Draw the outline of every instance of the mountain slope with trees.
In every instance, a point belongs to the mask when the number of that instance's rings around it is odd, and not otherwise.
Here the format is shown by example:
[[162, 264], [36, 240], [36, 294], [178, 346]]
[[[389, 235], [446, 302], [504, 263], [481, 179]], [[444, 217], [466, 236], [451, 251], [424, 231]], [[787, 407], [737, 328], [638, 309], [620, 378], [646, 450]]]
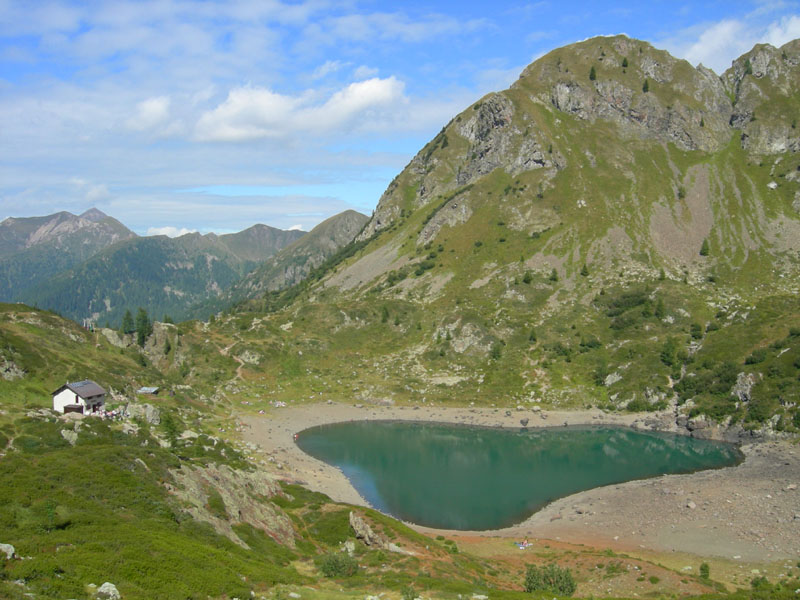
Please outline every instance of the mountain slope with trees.
[[44, 217], [8, 218], [0, 223], [0, 301], [17, 301], [25, 291], [50, 278], [87, 260], [102, 250], [118, 242], [134, 238], [136, 234], [114, 219], [95, 209], [91, 209], [77, 216], [65, 211]]

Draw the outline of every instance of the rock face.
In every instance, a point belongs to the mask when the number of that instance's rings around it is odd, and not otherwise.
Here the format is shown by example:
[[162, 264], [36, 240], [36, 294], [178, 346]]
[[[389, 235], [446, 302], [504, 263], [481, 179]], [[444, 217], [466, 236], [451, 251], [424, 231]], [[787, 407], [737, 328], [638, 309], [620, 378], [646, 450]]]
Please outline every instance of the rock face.
[[[195, 519], [208, 523], [219, 533], [245, 549], [249, 546], [233, 531], [232, 524], [245, 523], [263, 531], [280, 543], [291, 547], [295, 546], [294, 531], [291, 521], [279, 508], [264, 499], [283, 493], [277, 482], [263, 472], [248, 472], [235, 470], [225, 465], [210, 465], [203, 468], [184, 467], [171, 471], [177, 485], [169, 490], [189, 505], [188, 511]], [[220, 499], [224, 507], [224, 514], [220, 513], [218, 505], [215, 509], [209, 500], [212, 496]]]
[[[458, 116], [415, 156], [404, 172], [390, 184], [359, 238], [364, 240], [402, 219], [409, 210], [447, 199], [447, 194], [470, 184], [500, 168], [513, 177], [523, 173], [543, 169], [545, 183], [572, 162], [567, 148], [559, 148], [558, 120], [555, 127], [529, 109], [528, 105], [556, 108], [554, 116], [613, 126], [615, 135], [634, 140], [647, 139], [689, 151], [715, 152], [727, 146], [733, 137], [740, 137], [741, 146], [752, 153], [773, 153], [800, 149], [800, 130], [784, 106], [773, 110], [779, 103], [796, 102], [800, 81], [800, 41], [791, 42], [779, 49], [763, 44], [739, 58], [721, 78], [701, 65], [696, 68], [647, 43], [622, 36], [595, 38], [552, 51], [527, 67], [508, 91], [489, 94]], [[470, 207], [478, 200], [465, 192], [460, 204]], [[414, 198], [409, 198], [408, 189], [414, 189]], [[425, 244], [432, 236], [418, 241]]]
[[800, 132], [797, 128], [796, 117], [784, 110], [780, 110], [780, 105], [794, 100], [800, 90], [800, 82], [797, 75], [797, 68], [800, 63], [800, 41], [795, 40], [778, 49], [768, 44], [760, 44], [736, 60], [722, 78], [728, 91], [733, 95], [735, 100], [730, 120], [731, 126], [740, 129], [742, 146], [749, 151], [756, 153], [796, 152], [800, 147]]

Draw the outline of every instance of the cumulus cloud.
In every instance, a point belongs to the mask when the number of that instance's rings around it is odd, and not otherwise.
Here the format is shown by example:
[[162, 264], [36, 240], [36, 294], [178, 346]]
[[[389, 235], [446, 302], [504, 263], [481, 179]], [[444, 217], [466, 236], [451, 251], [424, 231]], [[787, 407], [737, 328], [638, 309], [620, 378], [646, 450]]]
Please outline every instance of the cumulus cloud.
[[291, 226], [287, 229], [290, 231], [303, 231], [303, 227], [302, 224], [296, 224]]
[[687, 29], [674, 38], [665, 41], [664, 45], [676, 55], [684, 58], [694, 65], [702, 64], [721, 74], [731, 66], [732, 61], [748, 51], [758, 43], [768, 43], [778, 48], [793, 39], [800, 37], [800, 16], [792, 15], [766, 24], [756, 25], [750, 20], [726, 19], [703, 26]]
[[[225, 101], [215, 108], [202, 114], [196, 125], [195, 135], [198, 140], [236, 142], [268, 138], [290, 137], [294, 134], [311, 133], [322, 134], [351, 129], [357, 117], [377, 117], [374, 111], [391, 107], [406, 102], [403, 92], [405, 85], [394, 77], [383, 79], [375, 78], [353, 83], [335, 93], [323, 103], [314, 103], [315, 95], [311, 93], [294, 96], [280, 94], [264, 88], [245, 87], [232, 89]], [[373, 124], [363, 123], [361, 129], [370, 129]]]
[[197, 231], [196, 229], [178, 228], [171, 226], [166, 226], [162, 227], [148, 227], [146, 234], [148, 236], [164, 235], [172, 238], [181, 236], [189, 233], [193, 233]]

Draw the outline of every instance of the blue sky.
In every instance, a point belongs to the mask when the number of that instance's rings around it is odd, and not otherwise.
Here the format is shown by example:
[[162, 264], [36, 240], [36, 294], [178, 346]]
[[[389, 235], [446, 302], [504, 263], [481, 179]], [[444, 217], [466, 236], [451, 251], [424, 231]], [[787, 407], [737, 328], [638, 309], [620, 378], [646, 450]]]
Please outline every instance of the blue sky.
[[348, 207], [370, 214], [388, 183], [446, 122], [487, 92], [506, 88], [526, 65], [556, 47], [597, 35], [625, 33], [722, 73], [734, 59], [760, 41], [780, 45], [800, 36], [800, 7], [796, 1], [616, 2], [383, 2], [376, 0], [266, 0], [28, 1], [0, 0], [0, 218], [49, 214], [61, 210], [79, 213], [95, 205], [141, 234], [187, 230], [230, 232], [258, 223], [307, 229]]

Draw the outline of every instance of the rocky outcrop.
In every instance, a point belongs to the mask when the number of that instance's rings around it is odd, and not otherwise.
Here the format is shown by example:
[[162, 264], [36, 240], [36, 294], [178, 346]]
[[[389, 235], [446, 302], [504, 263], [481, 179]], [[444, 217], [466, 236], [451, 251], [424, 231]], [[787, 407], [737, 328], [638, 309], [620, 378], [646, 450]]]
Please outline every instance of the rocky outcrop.
[[361, 517], [352, 511], [349, 514], [350, 525], [357, 539], [361, 540], [368, 546], [393, 552], [408, 555], [413, 555], [413, 553], [402, 548], [391, 542], [384, 536], [373, 531], [369, 524]]
[[[277, 482], [265, 473], [235, 470], [226, 465], [213, 465], [195, 468], [187, 466], [171, 471], [176, 486], [168, 486], [168, 490], [189, 505], [188, 511], [195, 519], [208, 523], [219, 533], [244, 548], [250, 547], [234, 532], [232, 525], [244, 523], [262, 531], [280, 543], [291, 547], [295, 546], [294, 530], [290, 519], [278, 508], [265, 499], [281, 494], [281, 489]], [[209, 501], [212, 497], [220, 499], [224, 507], [224, 516], [215, 507]]]
[[757, 381], [755, 374], [742, 372], [738, 374], [736, 383], [730, 393], [735, 396], [739, 402], [749, 402], [751, 399], [751, 392], [753, 387]]
[[728, 91], [734, 98], [733, 109], [730, 121], [732, 127], [741, 130], [741, 143], [746, 150], [758, 154], [770, 154], [800, 150], [800, 132], [797, 128], [796, 117], [792, 117], [792, 111], [776, 110], [774, 105], [794, 99], [800, 90], [800, 78], [797, 73], [800, 62], [800, 41], [795, 40], [779, 48], [766, 44], [760, 44], [733, 62], [732, 66], [723, 74], [722, 79]]
[[142, 404], [130, 403], [125, 407], [125, 412], [131, 419], [140, 419], [151, 425], [159, 425], [161, 421], [160, 412], [158, 408], [148, 404]]
[[12, 381], [23, 378], [25, 375], [25, 371], [17, 365], [14, 361], [3, 359], [0, 363], [0, 377], [7, 381]]

